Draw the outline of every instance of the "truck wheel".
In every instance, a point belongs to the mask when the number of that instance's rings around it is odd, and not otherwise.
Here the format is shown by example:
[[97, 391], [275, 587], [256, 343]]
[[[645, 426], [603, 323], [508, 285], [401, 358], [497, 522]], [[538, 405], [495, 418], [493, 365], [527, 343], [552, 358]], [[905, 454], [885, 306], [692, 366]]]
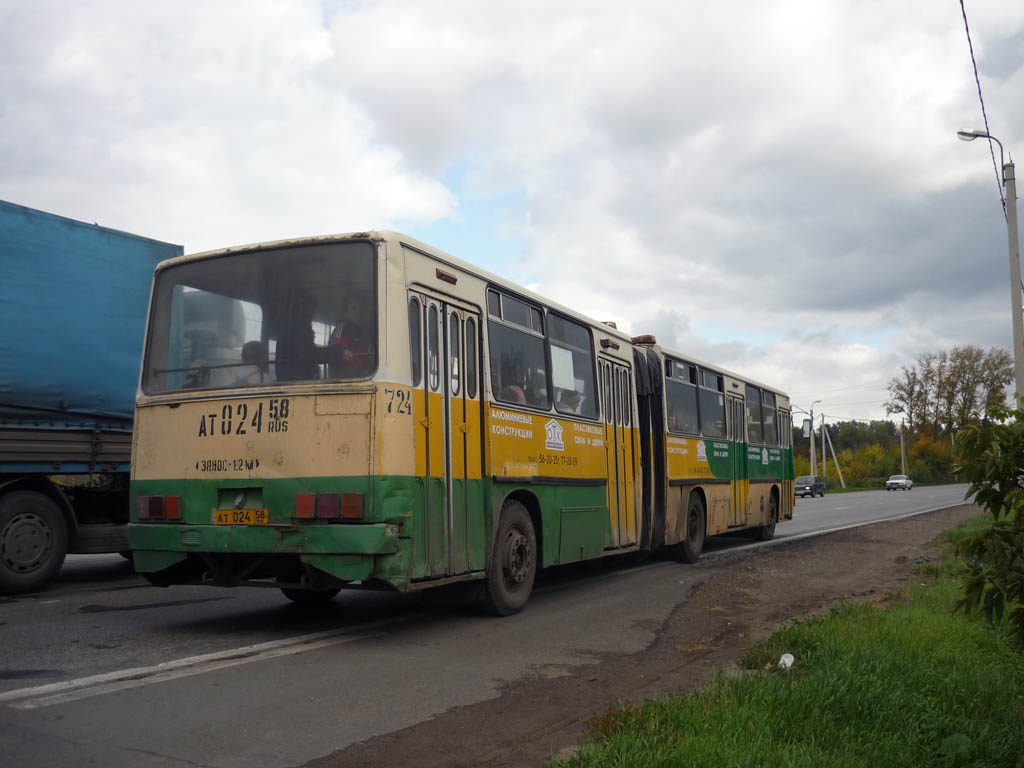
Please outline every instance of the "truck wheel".
[[676, 544], [672, 545], [671, 550], [672, 555], [677, 561], [687, 563], [696, 563], [702, 552], [705, 538], [706, 526], [706, 520], [704, 507], [700, 498], [696, 493], [692, 493], [689, 499], [686, 522], [686, 539]]
[[506, 616], [519, 612], [526, 603], [532, 590], [537, 568], [537, 543], [533, 523], [525, 507], [519, 501], [509, 500], [502, 506], [497, 533], [492, 550], [485, 587], [485, 606], [492, 613], [499, 616]]
[[56, 503], [44, 494], [33, 491], [17, 491], [0, 498], [0, 592], [7, 594], [23, 593], [38, 590], [53, 578], [63, 563], [68, 547], [68, 529], [62, 513]]

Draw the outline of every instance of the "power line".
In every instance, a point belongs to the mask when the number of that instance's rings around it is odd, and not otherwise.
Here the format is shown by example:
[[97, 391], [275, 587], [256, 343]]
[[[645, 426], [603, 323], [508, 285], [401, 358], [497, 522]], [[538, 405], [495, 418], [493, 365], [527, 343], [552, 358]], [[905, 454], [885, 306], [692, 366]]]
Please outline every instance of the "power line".
[[[964, 1], [960, 0], [961, 8], [976, 82], [985, 128], [985, 133], [990, 136], [989, 124], [983, 98], [979, 75], [969, 29], [966, 12], [964, 5]], [[1006, 201], [1003, 192], [1001, 179], [994, 155], [991, 136], [988, 141], [1001, 202], [1005, 220], [1007, 216]]]
[[798, 391], [791, 393], [791, 396], [798, 397], [802, 395], [821, 394], [831, 394], [839, 392], [860, 390], [883, 389], [887, 387], [888, 381], [883, 379], [884, 383], [874, 384], [862, 384], [828, 390]]

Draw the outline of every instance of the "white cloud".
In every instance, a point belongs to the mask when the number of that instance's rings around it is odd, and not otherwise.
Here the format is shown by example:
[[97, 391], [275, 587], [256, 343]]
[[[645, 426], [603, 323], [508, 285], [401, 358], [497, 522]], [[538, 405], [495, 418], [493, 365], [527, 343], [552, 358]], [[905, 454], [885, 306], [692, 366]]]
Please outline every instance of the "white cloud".
[[[922, 352], [961, 343], [1009, 345], [1005, 233], [988, 148], [956, 142], [955, 129], [983, 124], [962, 19], [956, 4], [791, 0], [717, 5], [640, 0], [630, 3], [421, 0], [146, 4], [84, 1], [0, 5], [0, 70], [5, 133], [0, 149], [0, 198], [203, 248], [279, 237], [386, 226], [398, 221], [424, 228], [446, 219], [468, 232], [488, 228], [466, 218], [489, 203], [502, 207], [498, 236], [524, 243], [521, 259], [492, 264], [487, 241], [456, 254], [537, 288], [564, 303], [637, 332], [650, 330], [693, 354], [802, 393], [851, 391], [886, 380]], [[1010, 149], [1024, 147], [1024, 6], [988, 0], [967, 6], [991, 130]], [[881, 416], [880, 405], [850, 397], [845, 416]]]

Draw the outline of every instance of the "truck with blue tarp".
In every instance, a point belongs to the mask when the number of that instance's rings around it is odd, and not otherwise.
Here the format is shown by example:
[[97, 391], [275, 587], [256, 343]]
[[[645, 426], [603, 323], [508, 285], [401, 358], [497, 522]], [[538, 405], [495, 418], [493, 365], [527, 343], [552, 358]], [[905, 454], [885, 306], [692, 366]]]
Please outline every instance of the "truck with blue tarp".
[[37, 591], [59, 571], [67, 553], [128, 552], [129, 472], [134, 406], [150, 286], [156, 263], [183, 254], [180, 246], [0, 201], [0, 484], [0, 595]]

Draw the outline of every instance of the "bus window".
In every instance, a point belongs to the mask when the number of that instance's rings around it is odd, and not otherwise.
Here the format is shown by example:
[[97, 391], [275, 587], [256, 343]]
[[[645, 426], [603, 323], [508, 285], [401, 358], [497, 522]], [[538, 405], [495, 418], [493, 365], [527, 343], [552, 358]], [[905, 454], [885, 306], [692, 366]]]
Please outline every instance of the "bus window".
[[724, 385], [722, 376], [711, 372], [701, 370], [700, 375], [701, 384], [699, 392], [699, 399], [702, 434], [708, 437], [724, 437], [726, 433]]
[[[537, 309], [516, 298], [491, 291], [488, 298], [489, 315], [488, 328], [492, 391], [496, 399], [507, 403], [520, 404], [546, 409], [550, 407], [546, 358], [544, 349], [543, 322]], [[496, 303], [490, 296], [498, 296]]]
[[666, 360], [666, 380], [665, 385], [668, 428], [670, 432], [695, 434], [699, 432], [697, 400], [696, 367], [671, 360]]
[[439, 325], [438, 310], [436, 305], [431, 304], [428, 311], [427, 346], [428, 379], [429, 389], [435, 392], [440, 388], [439, 348]]
[[476, 322], [472, 316], [466, 319], [466, 352], [465, 356], [466, 362], [465, 368], [466, 372], [466, 393], [469, 398], [475, 398], [477, 394], [477, 355]]
[[449, 315], [449, 326], [450, 330], [449, 337], [450, 374], [451, 382], [451, 395], [457, 395], [460, 393], [461, 381], [460, 383], [461, 371], [460, 361], [461, 357], [461, 325], [459, 316], [454, 312]]
[[764, 443], [771, 445], [779, 445], [779, 437], [777, 427], [777, 414], [775, 396], [772, 392], [763, 391], [762, 409], [764, 432]]
[[629, 372], [623, 371], [623, 425], [628, 427], [633, 424], [633, 402], [632, 391], [630, 388], [630, 377]]
[[412, 387], [418, 387], [421, 380], [422, 368], [421, 310], [419, 299], [412, 297], [409, 304], [409, 319], [410, 349], [412, 373]]
[[552, 383], [555, 394], [555, 407], [560, 413], [580, 415], [590, 418], [597, 417], [597, 404], [595, 394], [594, 361], [590, 331], [585, 326], [553, 313], [548, 314], [548, 337], [550, 346]]
[[763, 442], [763, 425], [761, 409], [761, 391], [756, 387], [747, 384], [745, 392], [747, 430], [747, 442]]
[[377, 369], [377, 332], [376, 263], [374, 246], [365, 242], [349, 242], [233, 254], [230, 258], [206, 258], [178, 264], [159, 271], [154, 286], [150, 327], [142, 378], [142, 391], [152, 394], [191, 388], [244, 387], [276, 382], [307, 381], [327, 378], [368, 379]]

